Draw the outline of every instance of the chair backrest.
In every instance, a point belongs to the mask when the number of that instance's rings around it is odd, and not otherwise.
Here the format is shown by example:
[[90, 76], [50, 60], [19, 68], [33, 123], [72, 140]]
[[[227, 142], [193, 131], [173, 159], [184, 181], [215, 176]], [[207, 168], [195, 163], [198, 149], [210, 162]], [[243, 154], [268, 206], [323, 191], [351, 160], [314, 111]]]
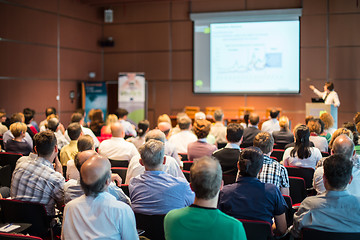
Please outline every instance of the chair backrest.
[[188, 158], [187, 153], [178, 153], [181, 157], [181, 161], [188, 161]]
[[112, 173], [116, 173], [117, 174], [122, 178], [123, 182], [124, 182], [126, 178], [127, 168], [125, 167], [111, 167], [111, 169]]
[[193, 161], [183, 161], [183, 170], [191, 171], [190, 170], [191, 166], [193, 165]]
[[121, 184], [121, 188], [125, 194], [129, 197], [130, 197], [129, 192], [129, 185], [127, 184]]
[[136, 222], [137, 228], [145, 231], [144, 236], [150, 239], [162, 240], [165, 239], [164, 234], [164, 219], [165, 215], [148, 215], [137, 213], [135, 213]]
[[8, 165], [2, 166], [0, 166], [0, 186], [5, 186], [10, 188], [11, 186], [11, 180], [12, 176], [11, 167], [8, 163]]
[[227, 174], [223, 174], [223, 177], [224, 185], [226, 185], [230, 184], [235, 183], [236, 177], [236, 175]]
[[22, 154], [6, 152], [0, 152], [0, 166], [9, 165], [11, 166], [11, 174], [12, 174], [16, 166], [16, 163], [19, 158], [23, 156]]
[[293, 216], [295, 212], [295, 211], [292, 206], [292, 201], [291, 197], [287, 195], [283, 195], [283, 197], [287, 205], [286, 216], [287, 225], [288, 227], [292, 225], [293, 223]]
[[293, 204], [300, 203], [307, 197], [307, 191], [306, 193], [305, 183], [304, 179], [299, 177], [293, 177], [289, 176], [290, 189], [290, 196], [293, 202]]
[[195, 114], [200, 111], [200, 107], [196, 106], [185, 106], [184, 111], [189, 117], [190, 118], [194, 118]]
[[321, 152], [322, 157], [327, 157], [331, 155], [327, 152]]
[[285, 150], [281, 149], [273, 149], [273, 153], [272, 151], [271, 156], [276, 158], [278, 162], [282, 161], [282, 160], [284, 153]]
[[8, 233], [1, 233], [0, 231], [0, 239], [5, 240], [15, 240], [13, 239], [20, 240], [42, 240], [42, 238], [34, 236], [28, 236], [20, 234]]
[[0, 143], [1, 149], [4, 149], [4, 145], [3, 138], [0, 138]]
[[184, 170], [182, 170], [182, 171], [188, 182], [190, 182], [190, 171]]
[[356, 233], [352, 233], [334, 232], [329, 232], [318, 230], [313, 229], [309, 228], [303, 228], [302, 231], [302, 239], [305, 240], [319, 240], [323, 239], [330, 240], [359, 240], [360, 238], [360, 232]]
[[125, 167], [127, 168], [129, 164], [129, 161], [125, 160], [113, 160], [109, 159], [110, 163], [111, 163], [111, 167]]
[[29, 228], [25, 230], [25, 232], [35, 236], [43, 237], [48, 236], [50, 227], [51, 218], [47, 216], [47, 214], [44, 205], [37, 203], [6, 199], [0, 199], [0, 206], [1, 210], [0, 213], [0, 217], [3, 222], [14, 223], [28, 223], [33, 224]]
[[244, 227], [246, 233], [247, 239], [248, 240], [268, 240], [273, 239], [272, 229], [270, 223], [264, 221], [252, 220], [243, 219], [239, 219], [237, 220], [241, 221]]
[[300, 167], [286, 166], [287, 171], [289, 176], [298, 177], [300, 177], [304, 179], [305, 180], [305, 184], [307, 189], [313, 187], [313, 181], [314, 169], [312, 168], [304, 168]]

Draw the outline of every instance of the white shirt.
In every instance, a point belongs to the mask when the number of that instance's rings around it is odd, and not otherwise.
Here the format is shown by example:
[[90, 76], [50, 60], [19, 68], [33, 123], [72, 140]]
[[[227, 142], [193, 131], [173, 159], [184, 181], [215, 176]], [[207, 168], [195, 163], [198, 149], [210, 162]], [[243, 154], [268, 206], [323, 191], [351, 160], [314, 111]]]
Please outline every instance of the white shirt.
[[84, 195], [71, 201], [65, 206], [63, 227], [62, 230], [61, 239], [112, 239], [131, 240], [138, 239], [138, 236], [136, 228], [135, 216], [131, 208], [126, 204], [116, 200], [114, 196], [106, 192], [101, 192], [96, 198], [90, 197]]
[[[98, 148], [100, 143], [99, 141], [91, 129], [84, 127], [80, 125], [83, 133], [83, 135], [87, 135], [91, 136], [94, 142], [94, 146], [96, 150], [97, 146]], [[65, 138], [70, 142], [71, 141], [69, 135], [68, 136], [68, 132], [66, 129], [64, 136], [65, 134]]]
[[102, 141], [98, 149], [98, 153], [112, 160], [125, 160], [130, 161], [134, 156], [138, 156], [140, 155], [136, 148], [133, 144], [126, 141], [122, 138], [118, 137], [110, 137], [112, 138]]
[[125, 120], [122, 119], [118, 121], [122, 124], [122, 125], [125, 132], [125, 135], [136, 137], [137, 135], [137, 134], [134, 128], [133, 128], [131, 123]]
[[262, 124], [261, 131], [268, 132], [268, 133], [272, 134], [273, 131], [280, 131], [279, 121], [275, 118], [276, 119], [270, 119], [266, 121]]
[[227, 141], [226, 136], [227, 132], [227, 128], [225, 127], [223, 123], [219, 122], [216, 122], [215, 124], [211, 126], [210, 134], [211, 134], [216, 137], [215, 138], [217, 143], [226, 143]]
[[310, 147], [311, 155], [310, 157], [305, 159], [301, 159], [297, 157], [297, 154], [295, 154], [295, 157], [291, 157], [290, 154], [291, 150], [295, 147], [290, 147], [286, 149], [283, 156], [283, 162], [284, 166], [293, 166], [298, 167], [311, 168], [315, 169], [317, 163], [322, 157], [321, 153], [319, 149], [314, 147]]
[[68, 161], [67, 162], [66, 179], [76, 179], [74, 180], [80, 179], [80, 174], [76, 167], [73, 159], [72, 159]]
[[327, 92], [320, 92], [319, 90], [315, 89], [314, 88], [314, 93], [316, 94], [323, 99], [325, 99], [326, 96], [325, 104], [331, 105], [331, 104], [335, 106], [335, 107], [339, 107], [340, 103], [339, 98], [336, 92], [334, 91], [330, 91], [329, 95], [326, 97]]
[[57, 146], [59, 150], [63, 149], [61, 148], [69, 144], [70, 143], [61, 132], [62, 131], [57, 131], [59, 132], [54, 132], [55, 136], [57, 140]]
[[178, 153], [187, 153], [187, 148], [188, 144], [193, 142], [197, 141], [197, 138], [195, 134], [188, 130], [182, 130], [182, 131], [178, 133], [171, 136], [169, 140], [170, 143], [174, 145]]
[[322, 152], [328, 152], [328, 143], [325, 137], [317, 136], [311, 136], [310, 135], [309, 140], [314, 143], [314, 146], [320, 150]]
[[[139, 161], [140, 157], [136, 156], [130, 160], [127, 171], [126, 176], [125, 184], [129, 184], [131, 178], [135, 177], [145, 172], [145, 167], [141, 165]], [[180, 168], [178, 163], [177, 162], [173, 157], [167, 156], [166, 157], [166, 162], [164, 166], [163, 167], [163, 171], [175, 177], [181, 177], [185, 179], [186, 179]]]

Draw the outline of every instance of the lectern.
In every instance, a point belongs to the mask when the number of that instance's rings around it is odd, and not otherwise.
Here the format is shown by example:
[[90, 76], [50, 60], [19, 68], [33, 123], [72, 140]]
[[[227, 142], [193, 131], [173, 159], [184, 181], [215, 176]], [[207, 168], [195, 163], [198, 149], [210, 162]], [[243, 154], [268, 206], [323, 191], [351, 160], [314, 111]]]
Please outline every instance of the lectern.
[[306, 103], [306, 116], [310, 116], [309, 115], [316, 117], [318, 117], [325, 111], [331, 114], [334, 119], [334, 124], [333, 128], [338, 128], [338, 108], [332, 105], [330, 105], [323, 103]]

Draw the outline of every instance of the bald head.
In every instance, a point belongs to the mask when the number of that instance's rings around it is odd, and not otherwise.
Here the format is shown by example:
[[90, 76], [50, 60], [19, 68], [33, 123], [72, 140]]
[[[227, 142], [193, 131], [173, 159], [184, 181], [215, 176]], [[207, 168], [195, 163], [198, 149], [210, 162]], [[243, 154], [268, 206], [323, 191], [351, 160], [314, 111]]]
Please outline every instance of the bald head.
[[158, 125], [158, 129], [164, 133], [165, 135], [169, 135], [168, 134], [172, 127], [170, 123], [168, 122], [160, 122]]
[[249, 118], [250, 124], [254, 126], [258, 125], [259, 121], [259, 115], [255, 113], [251, 113]]
[[89, 159], [85, 161], [81, 167], [80, 175], [81, 185], [83, 189], [86, 196], [96, 196], [100, 193], [106, 190], [106, 188], [110, 182], [111, 172], [110, 167], [111, 169], [111, 164], [107, 158], [99, 155], [94, 155]]
[[77, 168], [80, 173], [80, 169], [83, 163], [90, 158], [95, 155], [97, 155], [97, 152], [93, 150], [87, 150], [85, 151], [79, 152], [75, 157], [74, 161], [75, 165]]
[[354, 153], [354, 144], [353, 142], [347, 135], [343, 134], [339, 136], [334, 140], [332, 147], [333, 152], [337, 154], [341, 154], [345, 155], [348, 159], [351, 159]]
[[118, 122], [117, 122], [113, 124], [112, 124], [110, 128], [111, 130], [112, 136], [115, 137], [124, 137], [125, 134], [122, 124]]

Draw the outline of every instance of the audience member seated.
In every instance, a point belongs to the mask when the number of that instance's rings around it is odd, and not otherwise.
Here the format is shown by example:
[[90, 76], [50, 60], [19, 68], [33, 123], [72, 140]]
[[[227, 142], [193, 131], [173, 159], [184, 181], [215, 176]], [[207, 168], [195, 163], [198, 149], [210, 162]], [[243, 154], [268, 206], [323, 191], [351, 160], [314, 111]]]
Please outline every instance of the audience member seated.
[[181, 240], [185, 239], [189, 240], [208, 239], [235, 239], [239, 240], [246, 239], [246, 234], [241, 222], [236, 219], [225, 214], [216, 208], [220, 189], [222, 186], [222, 174], [221, 167], [217, 161], [208, 157], [204, 157], [197, 160], [191, 168], [190, 175], [191, 181], [190, 185], [195, 193], [195, 199], [193, 204], [187, 207], [170, 211], [166, 216], [164, 221], [165, 237], [169, 240]]
[[[198, 120], [206, 120], [206, 116], [205, 113], [200, 111], [200, 112], [195, 113], [194, 118], [194, 122], [196, 122]], [[209, 133], [206, 138], [206, 142], [213, 145], [214, 144], [216, 144], [216, 141], [215, 136]], [[195, 130], [193, 129], [192, 129], [193, 131]]]
[[356, 125], [352, 122], [345, 122], [342, 127], [347, 129], [351, 131], [353, 135], [353, 142], [355, 146], [355, 150], [360, 150], [359, 139], [359, 133], [356, 128]]
[[295, 147], [290, 147], [285, 150], [283, 157], [283, 164], [286, 166], [294, 166], [298, 167], [311, 168], [315, 169], [316, 164], [322, 157], [321, 153], [319, 149], [315, 147], [310, 147], [309, 136], [310, 138], [310, 132], [308, 127], [304, 125], [299, 125], [295, 130]]
[[[100, 143], [99, 141], [93, 132], [90, 128], [84, 127], [84, 116], [82, 113], [76, 112], [72, 114], [71, 119], [71, 123], [78, 123], [80, 124], [83, 135], [90, 135], [93, 139], [95, 148], [98, 148]], [[70, 142], [71, 140], [68, 134], [68, 131], [65, 131], [65, 138]]]
[[279, 115], [280, 111], [274, 108], [272, 110], [271, 108], [270, 115], [271, 119], [268, 120], [263, 123], [261, 127], [261, 131], [270, 133], [271, 134], [275, 131], [280, 131], [280, 127], [278, 119], [277, 119]]
[[273, 224], [272, 218], [274, 218], [276, 227], [274, 227], [275, 232], [279, 234], [284, 234], [287, 229], [287, 225], [285, 215], [287, 205], [279, 189], [275, 185], [267, 183], [261, 183], [257, 176], [263, 165], [263, 153], [258, 147], [250, 147], [243, 150], [240, 154], [238, 165], [240, 174], [236, 183], [224, 186], [220, 193], [218, 208], [225, 213], [238, 219], [259, 220]]
[[89, 121], [90, 119], [89, 127], [92, 131], [97, 137], [101, 135], [101, 130], [104, 125], [104, 120], [103, 113], [101, 109], [93, 109], [95, 110], [91, 111], [91, 115], [89, 112]]
[[39, 125], [40, 131], [44, 131], [46, 130], [46, 126], [48, 119], [47, 121], [48, 116], [53, 115], [51, 114], [56, 115], [56, 111], [55, 107], [48, 107], [47, 109], [46, 107], [45, 114], [46, 118], [42, 121], [41, 121]]
[[307, 125], [310, 131], [310, 135], [309, 140], [313, 142], [316, 148], [317, 148], [322, 152], [328, 152], [328, 143], [326, 139], [326, 138], [319, 136], [321, 132], [321, 126], [317, 119], [313, 119], [309, 121]]
[[[129, 183], [132, 178], [144, 173], [145, 171], [145, 167], [141, 164], [140, 163], [140, 156], [135, 156], [130, 160], [127, 171], [126, 176], [125, 184], [129, 184]], [[175, 177], [181, 177], [185, 179], [185, 177], [181, 170], [179, 165], [178, 163], [173, 157], [169, 156], [165, 153], [166, 160], [165, 164], [163, 168], [163, 171]], [[166, 141], [165, 134], [159, 130], [155, 129], [148, 132], [145, 137], [145, 142], [147, 142], [152, 139], [160, 141], [165, 144], [165, 150], [166, 148]]]
[[191, 190], [187, 181], [183, 178], [173, 176], [163, 171], [163, 166], [166, 162], [166, 158], [164, 155], [164, 142], [152, 139], [139, 148], [141, 156], [140, 162], [145, 168], [145, 172], [142, 174], [131, 179], [129, 185], [129, 190], [132, 206], [134, 212], [149, 215], [160, 215], [168, 213], [171, 210], [188, 206], [192, 204], [194, 200], [194, 194]]
[[127, 110], [122, 108], [118, 108], [116, 111], [115, 116], [116, 114], [119, 120], [119, 121], [123, 126], [125, 134], [125, 136], [131, 136], [136, 137], [137, 135], [135, 128], [135, 126], [128, 121], [127, 120], [128, 112]]
[[60, 159], [62, 166], [67, 166], [67, 162], [72, 159], [74, 159], [75, 155], [78, 153], [77, 142], [79, 137], [83, 134], [79, 123], [72, 123], [67, 127], [68, 134], [71, 140], [69, 144], [63, 147], [60, 152]]
[[177, 160], [178, 163], [180, 167], [183, 167], [183, 162], [181, 161], [175, 146], [171, 143], [168, 140], [168, 136], [172, 128], [170, 123], [168, 122], [159, 122], [157, 128], [164, 133], [166, 138], [165, 141], [165, 155], [170, 156]]
[[33, 120], [35, 113], [35, 111], [34, 110], [29, 108], [25, 108], [23, 111], [25, 122], [25, 123], [27, 126], [27, 131], [33, 140], [34, 135], [38, 132], [34, 126], [31, 123]]
[[182, 119], [184, 117], [188, 117], [188, 115], [184, 112], [180, 112], [176, 114], [177, 125], [173, 128], [171, 129], [169, 135], [168, 134], [168, 139], [172, 136], [180, 132], [181, 130], [179, 126], [180, 119]]
[[324, 122], [324, 131], [326, 134], [330, 134], [330, 137], [333, 134], [336, 129], [334, 126], [334, 119], [330, 113], [325, 112], [320, 115], [320, 119]]
[[108, 193], [107, 189], [111, 181], [110, 161], [107, 159], [96, 154], [81, 165], [81, 176], [80, 183], [85, 194], [80, 197], [73, 200], [65, 206], [64, 215], [64, 219], [62, 231], [62, 239], [130, 239], [138, 239], [134, 214], [129, 206], [121, 201], [117, 201], [114, 196]]
[[360, 199], [351, 195], [345, 189], [352, 179], [352, 170], [353, 164], [348, 158], [340, 154], [334, 154], [326, 159], [323, 166], [324, 170], [324, 185], [326, 189], [325, 193], [315, 196], [307, 197], [301, 204], [294, 216], [294, 223], [291, 232], [296, 237], [301, 237], [301, 228], [310, 228], [323, 231], [334, 232], [360, 232]]
[[212, 156], [219, 160], [223, 173], [226, 174], [236, 176], [237, 174], [238, 169], [237, 167], [237, 163], [239, 159], [240, 151], [240, 145], [244, 130], [244, 129], [240, 124], [236, 123], [230, 123], [227, 127], [227, 133], [226, 138], [228, 142], [226, 146], [223, 148], [216, 151], [212, 154]]
[[48, 130], [51, 130], [55, 134], [57, 141], [57, 146], [60, 151], [64, 146], [65, 146], [69, 144], [69, 142], [62, 133], [63, 132], [59, 131], [60, 126], [62, 125], [56, 117], [49, 119], [48, 123], [47, 121], [47, 126]]
[[7, 131], [8, 131], [8, 129], [6, 125], [4, 125], [4, 124], [6, 120], [6, 112], [2, 111], [0, 111], [0, 137], [4, 135], [3, 134]]
[[148, 120], [143, 120], [138, 123], [137, 137], [131, 137], [127, 139], [127, 141], [133, 143], [138, 150], [139, 148], [139, 147], [145, 143], [145, 135], [149, 130], [149, 126], [150, 124]]
[[118, 122], [118, 119], [116, 115], [114, 114], [110, 114], [107, 116], [106, 123], [101, 129], [101, 137], [107, 139], [112, 137], [110, 126], [114, 123]]
[[218, 149], [216, 146], [208, 143], [206, 139], [210, 131], [210, 129], [211, 123], [208, 121], [204, 119], [200, 119], [195, 121], [193, 129], [198, 140], [194, 142], [188, 144], [187, 149], [188, 161], [192, 161], [197, 158], [199, 158], [205, 156], [211, 156], [214, 151]]
[[5, 149], [7, 152], [18, 153], [27, 156], [32, 152], [32, 148], [28, 143], [28, 142], [23, 141], [24, 138], [27, 131], [27, 127], [25, 123], [17, 122], [10, 125], [10, 130], [12, 134], [14, 137], [13, 139], [9, 139], [5, 144]]
[[[95, 150], [94, 147], [94, 143], [92, 137], [88, 135], [83, 135], [78, 138], [77, 145], [78, 152], [82, 152], [88, 150]], [[74, 159], [70, 159], [67, 163], [66, 179], [80, 179], [80, 174], [76, 166], [75, 165]]]
[[[12, 115], [10, 119], [10, 124], [16, 123], [17, 122], [24, 123], [25, 118], [24, 117], [23, 113], [16, 113]], [[14, 139], [14, 137], [10, 130], [7, 130], [3, 135], [3, 140], [4, 146], [8, 140]], [[29, 135], [26, 131], [25, 136], [22, 140], [22, 142], [26, 142], [31, 148], [32, 150], [33, 146], [33, 141], [30, 135]]]
[[178, 153], [187, 153], [187, 150], [188, 144], [197, 141], [197, 139], [196, 135], [191, 132], [191, 120], [187, 115], [181, 117], [178, 122], [179, 128], [180, 128], [180, 132], [173, 135], [169, 138], [169, 142], [174, 145]]
[[[12, 177], [11, 188], [11, 198], [23, 201], [38, 202], [36, 203], [44, 204], [48, 214], [53, 216], [55, 213], [55, 202], [60, 208], [63, 204], [64, 198], [64, 184], [65, 180], [62, 174], [62, 166], [57, 156], [58, 154], [58, 150], [56, 144], [56, 138], [53, 132], [49, 131], [44, 131], [34, 135], [35, 151], [38, 155], [32, 154], [28, 156], [21, 157], [18, 161]], [[53, 163], [55, 166], [55, 170], [53, 165]]]
[[214, 137], [215, 135], [216, 143], [219, 144], [225, 143], [227, 142], [226, 137], [226, 128], [223, 123], [224, 114], [222, 110], [219, 109], [214, 111], [214, 117], [215, 123], [211, 126], [210, 135], [211, 133]]
[[241, 147], [243, 148], [254, 145], [253, 144], [253, 141], [256, 135], [260, 132], [262, 132], [258, 129], [259, 119], [259, 115], [255, 113], [251, 113], [249, 117], [249, 120], [250, 122], [247, 128], [244, 129], [243, 140], [241, 144]]
[[289, 183], [288, 174], [286, 168], [274, 159], [270, 158], [273, 148], [274, 141], [272, 136], [267, 132], [262, 132], [257, 134], [254, 140], [254, 146], [259, 148], [263, 151], [264, 160], [262, 168], [258, 176], [259, 180], [264, 183], [269, 183], [273, 184], [279, 188], [280, 192], [284, 195], [289, 195], [289, 187], [290, 187]]
[[[352, 141], [348, 136], [343, 134], [339, 136], [334, 140], [333, 144], [333, 148], [331, 151], [332, 155], [335, 154], [341, 154], [347, 159], [353, 162], [354, 166], [352, 171], [352, 175], [353, 179], [346, 189], [350, 194], [355, 196], [360, 197], [360, 167], [358, 163], [358, 158], [354, 149], [354, 145]], [[318, 166], [315, 171], [313, 181], [313, 185], [318, 194], [324, 193], [326, 190], [324, 185], [323, 178], [324, 172], [323, 165], [327, 158], [324, 158], [323, 161], [319, 161]]]
[[329, 153], [331, 153], [331, 149], [333, 148], [333, 144], [336, 138], [341, 135], [344, 134], [348, 136], [349, 138], [353, 140], [353, 135], [351, 131], [345, 128], [340, 128], [336, 130], [332, 135], [332, 137], [329, 143], [329, 151], [330, 149]]
[[284, 148], [287, 144], [294, 142], [294, 135], [289, 129], [289, 120], [286, 116], [282, 116], [279, 120], [280, 131], [273, 131], [272, 134], [274, 141], [275, 144], [279, 146], [276, 147]]
[[[64, 198], [65, 204], [74, 199], [79, 197], [85, 193], [81, 187], [80, 177], [80, 175], [78, 179], [71, 179], [64, 184]], [[108, 186], [107, 190], [105, 190], [115, 197], [118, 201], [122, 201], [130, 205], [130, 200], [120, 188], [116, 186], [114, 182], [113, 181], [113, 176], [111, 182]], [[74, 160], [76, 168], [80, 172], [81, 167], [85, 161], [86, 161], [92, 157], [98, 155], [94, 150], [87, 150], [85, 151], [80, 152], [75, 156], [75, 160]], [[117, 174], [113, 174], [115, 180], [121, 180]]]
[[9, 198], [10, 196], [10, 188], [5, 186], [0, 186], [0, 198]]
[[112, 138], [102, 141], [100, 145], [98, 150], [99, 154], [100, 154], [112, 160], [123, 160], [130, 161], [134, 156], [138, 156], [139, 155], [138, 151], [135, 146], [135, 145], [124, 140], [125, 134], [123, 127], [124, 126], [120, 123], [118, 122], [111, 125]]

